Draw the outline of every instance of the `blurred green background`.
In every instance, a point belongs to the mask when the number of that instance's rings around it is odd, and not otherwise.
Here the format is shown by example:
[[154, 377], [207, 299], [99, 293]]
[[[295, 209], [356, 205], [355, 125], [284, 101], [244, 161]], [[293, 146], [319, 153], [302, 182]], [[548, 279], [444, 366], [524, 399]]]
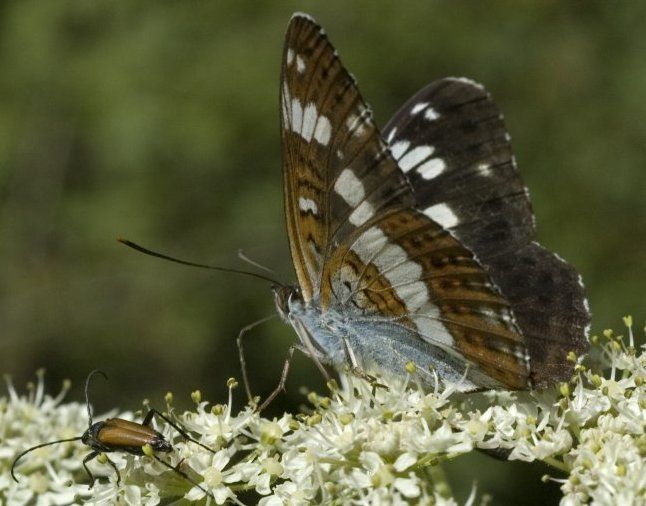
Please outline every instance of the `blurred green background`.
[[[639, 328], [644, 325], [643, 270], [646, 265], [646, 97], [646, 39], [643, 32], [646, 4], [639, 2], [324, 2], [147, 2], [18, 0], [0, 3], [0, 369], [22, 386], [39, 366], [47, 367], [50, 391], [66, 376], [75, 380], [70, 398], [81, 400], [83, 379], [91, 368], [105, 369], [111, 381], [92, 386], [96, 409], [136, 409], [145, 396], [161, 408], [165, 391], [175, 391], [178, 406], [190, 406], [189, 391], [199, 387], [207, 400], [224, 401], [226, 378], [240, 375], [234, 338], [241, 327], [274, 312], [270, 288], [257, 280], [187, 268], [136, 254], [115, 242], [120, 235], [185, 259], [247, 269], [237, 257], [237, 250], [276, 270], [280, 279], [293, 280], [282, 215], [278, 113], [278, 79], [284, 30], [293, 10], [309, 11], [327, 30], [382, 126], [406, 99], [429, 81], [449, 75], [466, 76], [484, 83], [504, 111], [522, 175], [531, 190], [541, 242], [571, 261], [584, 275], [594, 316], [593, 330], [621, 326], [620, 316], [632, 312]], [[450, 466], [451, 476], [468, 490], [474, 478], [502, 504], [544, 502], [523, 477], [482, 457]], [[275, 320], [249, 335], [247, 360], [256, 393], [265, 394], [276, 384], [284, 355], [296, 334]], [[299, 386], [321, 388], [320, 374], [306, 358], [296, 356], [287, 392], [271, 409], [296, 409], [303, 399]], [[517, 473], [532, 473], [531, 486], [557, 496], [558, 488], [537, 482], [544, 469], [520, 465]]]

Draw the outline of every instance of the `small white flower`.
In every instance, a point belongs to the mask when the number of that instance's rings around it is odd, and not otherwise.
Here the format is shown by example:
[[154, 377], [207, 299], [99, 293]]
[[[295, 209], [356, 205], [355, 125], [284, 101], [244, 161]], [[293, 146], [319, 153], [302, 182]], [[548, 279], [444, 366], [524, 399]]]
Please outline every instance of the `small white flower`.
[[396, 478], [394, 482], [394, 488], [398, 490], [403, 496], [410, 499], [415, 498], [419, 496], [421, 492], [421, 488], [419, 484], [420, 479], [415, 474], [411, 473], [409, 478]]
[[397, 472], [402, 472], [417, 463], [417, 457], [412, 454], [407, 452], [400, 455], [395, 462], [393, 466]]

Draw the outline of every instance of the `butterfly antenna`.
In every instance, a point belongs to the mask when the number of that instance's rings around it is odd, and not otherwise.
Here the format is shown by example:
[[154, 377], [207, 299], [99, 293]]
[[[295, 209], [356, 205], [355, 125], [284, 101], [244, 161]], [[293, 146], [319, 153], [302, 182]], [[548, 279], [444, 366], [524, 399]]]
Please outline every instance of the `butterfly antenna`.
[[242, 249], [238, 249], [238, 257], [242, 260], [246, 262], [255, 267], [275, 275], [275, 271], [253, 260], [246, 255]]
[[262, 274], [237, 269], [214, 266], [186, 261], [147, 249], [131, 241], [121, 238], [116, 239], [121, 243], [133, 249], [145, 254], [180, 264], [195, 267], [217, 271], [235, 273], [249, 276], [264, 280], [278, 286], [283, 287], [283, 283]]
[[85, 397], [88, 416], [89, 422], [89, 427], [91, 427], [93, 423], [93, 414], [91, 405], [89, 401], [89, 397], [88, 393], [90, 380], [96, 374], [101, 374], [107, 381], [107, 375], [101, 370], [96, 369], [91, 371], [88, 375], [86, 379], [85, 386]]
[[14, 460], [12, 464], [10, 472], [13, 479], [18, 484], [18, 480], [15, 474], [14, 469], [20, 459], [27, 454], [35, 450], [43, 447], [61, 443], [81, 440], [83, 436], [78, 436], [78, 437], [63, 439], [49, 442], [45, 443], [39, 444], [28, 449], [19, 454]]

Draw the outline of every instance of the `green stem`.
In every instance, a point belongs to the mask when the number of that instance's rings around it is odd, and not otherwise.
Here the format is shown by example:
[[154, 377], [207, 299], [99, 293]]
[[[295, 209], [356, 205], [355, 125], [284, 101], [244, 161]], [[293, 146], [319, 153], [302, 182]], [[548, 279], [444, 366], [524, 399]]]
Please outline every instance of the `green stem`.
[[553, 457], [547, 457], [543, 459], [542, 460], [542, 461], [551, 466], [564, 472], [569, 473], [570, 469], [568, 467], [564, 462]]
[[449, 499], [453, 497], [450, 485], [449, 484], [448, 479], [441, 465], [433, 465], [426, 468], [429, 475], [433, 483], [434, 489], [440, 496], [446, 499]]

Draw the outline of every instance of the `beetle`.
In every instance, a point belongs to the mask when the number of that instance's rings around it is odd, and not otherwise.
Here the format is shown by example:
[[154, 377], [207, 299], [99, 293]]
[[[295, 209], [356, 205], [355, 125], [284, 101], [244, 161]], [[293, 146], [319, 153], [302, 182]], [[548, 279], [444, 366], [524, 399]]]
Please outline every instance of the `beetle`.
[[[89, 487], [92, 488], [96, 479], [89, 469], [87, 464], [92, 460], [102, 454], [114, 452], [122, 452], [139, 456], [146, 455], [151, 457], [178, 474], [210, 496], [213, 495], [179, 469], [182, 461], [175, 467], [157, 456], [156, 453], [169, 453], [173, 451], [173, 446], [162, 434], [152, 428], [152, 420], [156, 416], [162, 419], [176, 430], [186, 439], [215, 454], [214, 450], [194, 439], [184, 430], [162, 413], [153, 408], [149, 409], [142, 423], [134, 422], [119, 418], [110, 418], [103, 421], [93, 422], [93, 414], [89, 399], [88, 392], [90, 380], [96, 374], [101, 374], [106, 380], [108, 375], [97, 369], [89, 373], [85, 383], [85, 395], [88, 418], [88, 429], [80, 436], [43, 443], [32, 447], [20, 453], [14, 460], [11, 467], [11, 474], [14, 481], [18, 482], [15, 472], [15, 468], [19, 460], [27, 454], [37, 449], [47, 446], [65, 442], [80, 441], [93, 450], [83, 460], [83, 466], [90, 479]], [[117, 475], [117, 486], [121, 481], [121, 476], [115, 463], [105, 456], [107, 461], [115, 471]]]

